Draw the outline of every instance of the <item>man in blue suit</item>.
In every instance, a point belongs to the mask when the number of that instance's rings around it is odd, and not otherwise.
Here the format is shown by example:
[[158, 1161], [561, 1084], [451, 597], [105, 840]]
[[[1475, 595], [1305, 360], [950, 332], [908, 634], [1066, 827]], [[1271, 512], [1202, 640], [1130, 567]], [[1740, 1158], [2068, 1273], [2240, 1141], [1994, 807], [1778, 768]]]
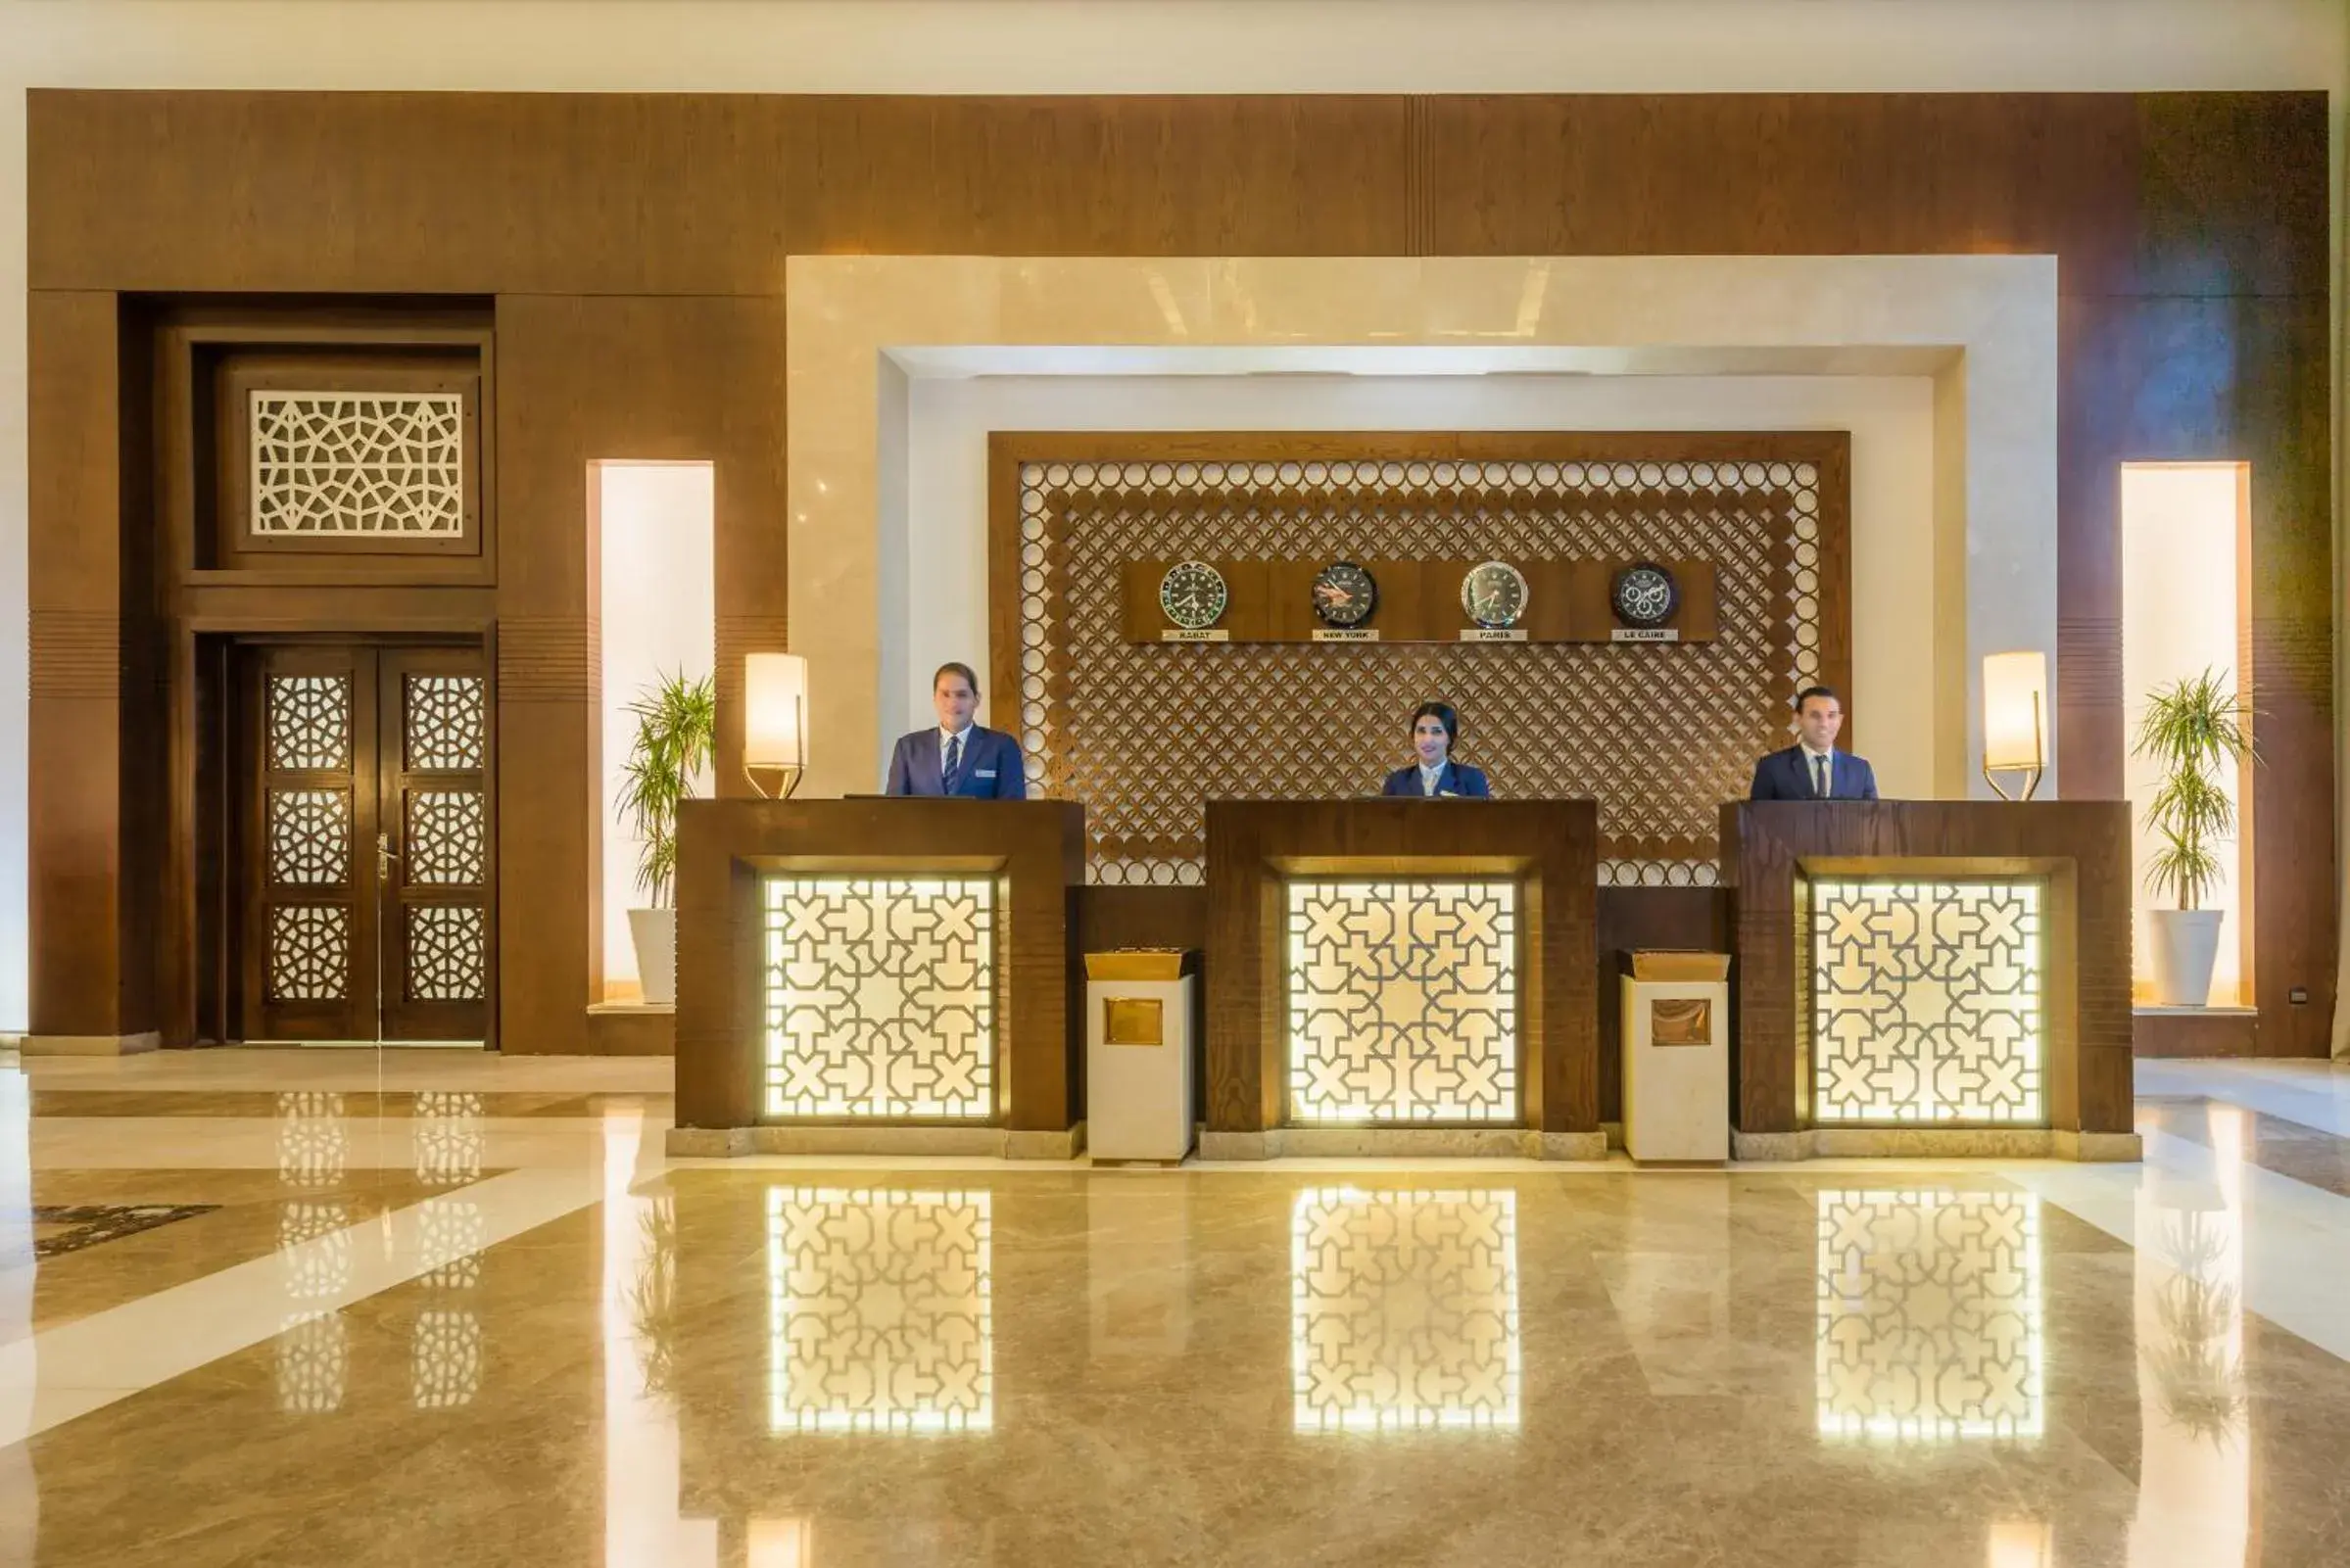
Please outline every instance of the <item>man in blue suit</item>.
[[1834, 749], [1843, 717], [1840, 699], [1834, 689], [1816, 685], [1801, 691], [1797, 697], [1798, 743], [1767, 755], [1757, 762], [1749, 794], [1751, 800], [1876, 800], [1879, 796], [1872, 767], [1865, 759]]
[[980, 695], [974, 671], [962, 662], [940, 665], [934, 678], [934, 700], [938, 726], [904, 735], [895, 744], [885, 786], [887, 794], [1025, 799], [1025, 765], [1018, 743], [1011, 735], [978, 726], [973, 722]]

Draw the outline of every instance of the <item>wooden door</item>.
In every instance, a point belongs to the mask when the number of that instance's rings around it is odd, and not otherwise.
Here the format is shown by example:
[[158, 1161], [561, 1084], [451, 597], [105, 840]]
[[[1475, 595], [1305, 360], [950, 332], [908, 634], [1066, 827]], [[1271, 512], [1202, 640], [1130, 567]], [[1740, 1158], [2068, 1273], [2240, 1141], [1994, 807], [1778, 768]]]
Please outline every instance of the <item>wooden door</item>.
[[240, 649], [242, 698], [240, 820], [235, 871], [242, 908], [238, 975], [243, 1038], [257, 1040], [478, 1040], [486, 1038], [492, 981], [493, 842], [489, 698], [480, 648], [300, 644]]

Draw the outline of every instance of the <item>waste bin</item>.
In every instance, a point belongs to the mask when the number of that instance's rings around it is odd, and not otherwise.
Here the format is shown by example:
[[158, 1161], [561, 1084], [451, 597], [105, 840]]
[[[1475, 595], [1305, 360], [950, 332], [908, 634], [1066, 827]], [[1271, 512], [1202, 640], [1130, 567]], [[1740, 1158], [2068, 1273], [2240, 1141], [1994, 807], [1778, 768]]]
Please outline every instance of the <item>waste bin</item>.
[[1728, 954], [1672, 950], [1644, 950], [1626, 953], [1621, 987], [1622, 1101], [1626, 1150], [1635, 1161], [1718, 1162], [1729, 1159]]
[[1086, 954], [1087, 1147], [1094, 1161], [1179, 1164], [1189, 1152], [1193, 1140], [1192, 1063], [1199, 1008], [1197, 954], [1177, 949], [1132, 949]]

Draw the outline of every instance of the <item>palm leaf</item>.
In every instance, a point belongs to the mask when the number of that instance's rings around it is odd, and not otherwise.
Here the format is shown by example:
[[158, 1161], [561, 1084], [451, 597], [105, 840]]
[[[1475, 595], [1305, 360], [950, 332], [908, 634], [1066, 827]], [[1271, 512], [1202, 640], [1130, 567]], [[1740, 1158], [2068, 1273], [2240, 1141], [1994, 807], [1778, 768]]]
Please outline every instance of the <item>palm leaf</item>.
[[2234, 836], [2236, 812], [2224, 784], [2224, 766], [2260, 761], [2251, 734], [2250, 693], [2231, 690], [2217, 672], [2209, 670], [2154, 689], [2138, 725], [2133, 752], [2163, 769], [2163, 779], [2145, 813], [2144, 824], [2161, 841], [2147, 864], [2148, 888], [2173, 895], [2181, 909], [2196, 909], [2223, 874], [2216, 846]]
[[679, 802], [694, 795], [694, 777], [709, 762], [714, 748], [715, 705], [713, 677], [689, 681], [682, 671], [661, 677], [627, 706], [639, 726], [623, 769], [617, 808], [641, 840], [636, 881], [656, 908], [670, 903], [676, 866], [676, 816]]

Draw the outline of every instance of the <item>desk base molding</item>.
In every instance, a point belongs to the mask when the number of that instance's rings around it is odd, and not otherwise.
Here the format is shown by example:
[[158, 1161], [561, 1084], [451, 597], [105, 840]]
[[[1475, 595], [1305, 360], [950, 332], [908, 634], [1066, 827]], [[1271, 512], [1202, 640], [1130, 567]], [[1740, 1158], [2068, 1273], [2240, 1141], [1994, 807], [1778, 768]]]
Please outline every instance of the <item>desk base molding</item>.
[[24, 1034], [16, 1044], [22, 1056], [86, 1056], [107, 1057], [142, 1054], [159, 1050], [161, 1043], [159, 1031], [122, 1035], [89, 1035]]
[[2042, 1128], [1817, 1128], [1786, 1133], [1732, 1133], [1732, 1155], [1736, 1161], [1757, 1163], [1795, 1162], [1815, 1159], [1884, 1158], [1947, 1159], [2049, 1159], [2093, 1163], [2134, 1163], [2142, 1160], [2142, 1141], [2137, 1133], [2084, 1132]]
[[1604, 1131], [1558, 1133], [1522, 1128], [1284, 1127], [1260, 1131], [1201, 1131], [1197, 1149], [1203, 1162], [1252, 1162], [1287, 1158], [1510, 1158], [1568, 1162], [1602, 1162], [1607, 1159], [1607, 1139]]
[[666, 1136], [665, 1151], [672, 1158], [738, 1158], [771, 1155], [941, 1156], [994, 1158], [1010, 1161], [1067, 1161], [1083, 1152], [1086, 1126], [1082, 1121], [1064, 1131], [1014, 1130], [995, 1126], [809, 1125], [775, 1124], [734, 1128], [672, 1127]]

